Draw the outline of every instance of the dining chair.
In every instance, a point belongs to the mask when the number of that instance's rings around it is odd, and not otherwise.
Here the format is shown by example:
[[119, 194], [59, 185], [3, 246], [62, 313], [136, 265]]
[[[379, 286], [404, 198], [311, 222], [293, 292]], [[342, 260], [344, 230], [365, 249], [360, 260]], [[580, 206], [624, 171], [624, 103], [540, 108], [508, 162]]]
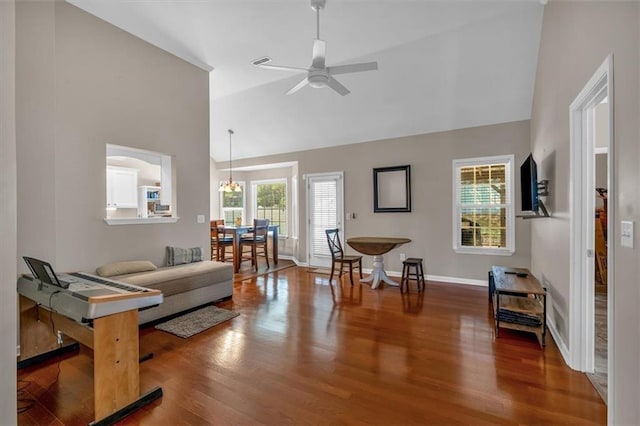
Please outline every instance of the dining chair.
[[354, 282], [353, 279], [353, 269], [355, 264], [359, 271], [360, 280], [362, 277], [362, 256], [356, 255], [345, 255], [340, 240], [339, 233], [339, 229], [335, 228], [336, 229], [326, 229], [325, 232], [332, 258], [332, 264], [329, 282], [331, 282], [335, 271], [336, 264], [339, 263], [340, 267], [338, 278], [343, 275], [343, 268], [344, 264], [349, 264], [349, 272], [350, 282], [353, 287]]
[[[226, 260], [233, 260], [233, 235], [225, 233], [224, 228], [224, 219], [218, 219], [216, 220], [211, 220], [210, 224], [211, 238], [211, 259], [223, 262]], [[231, 253], [228, 257], [226, 254], [226, 248], [231, 247]]]
[[[240, 239], [240, 263], [245, 260], [251, 260], [253, 269], [258, 270], [258, 256], [264, 256], [268, 268], [270, 267], [268, 255], [268, 244], [267, 240], [269, 223], [269, 219], [254, 219], [252, 231], [244, 236]], [[244, 251], [249, 247], [250, 251]]]

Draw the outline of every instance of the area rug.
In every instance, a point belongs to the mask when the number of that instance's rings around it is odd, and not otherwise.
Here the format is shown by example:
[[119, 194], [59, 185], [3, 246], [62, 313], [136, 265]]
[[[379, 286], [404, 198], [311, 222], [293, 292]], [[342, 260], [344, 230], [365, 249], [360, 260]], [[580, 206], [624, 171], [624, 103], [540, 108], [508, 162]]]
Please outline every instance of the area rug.
[[311, 273], [317, 274], [330, 275], [331, 271], [330, 269], [324, 268], [316, 268], [314, 269], [309, 269], [308, 272]]
[[239, 315], [240, 313], [213, 306], [206, 307], [186, 314], [155, 326], [156, 329], [168, 332], [182, 338], [187, 338], [206, 330], [221, 323], [231, 319]]

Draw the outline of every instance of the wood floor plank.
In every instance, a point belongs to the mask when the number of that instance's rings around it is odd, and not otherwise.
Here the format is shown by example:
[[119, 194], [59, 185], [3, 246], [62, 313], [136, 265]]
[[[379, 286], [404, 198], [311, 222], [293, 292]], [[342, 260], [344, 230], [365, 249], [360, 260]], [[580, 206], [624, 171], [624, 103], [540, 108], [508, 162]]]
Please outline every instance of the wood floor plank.
[[[125, 425], [190, 424], [472, 424], [476, 425], [527, 424], [606, 424], [606, 407], [585, 375], [568, 369], [551, 337], [546, 348], [541, 350], [534, 335], [506, 330], [496, 339], [485, 288], [427, 281], [426, 292], [401, 295], [398, 289], [386, 286], [380, 290], [336, 280], [330, 286], [327, 275], [309, 273], [305, 268], [294, 267], [265, 275], [235, 275], [233, 300], [219, 305], [237, 311], [242, 315], [186, 340], [152, 328], [140, 329], [140, 353], [153, 352], [154, 357], [140, 365], [141, 390], [162, 386], [165, 396], [120, 422]], [[54, 387], [47, 388], [55, 378], [56, 364], [29, 367], [18, 372], [19, 378], [33, 382], [26, 390], [35, 400], [35, 407], [18, 416], [20, 425], [45, 423], [80, 424], [92, 419], [91, 351], [83, 348], [78, 355], [61, 358], [62, 373]], [[71, 407], [74, 398], [81, 401], [80, 407]]]

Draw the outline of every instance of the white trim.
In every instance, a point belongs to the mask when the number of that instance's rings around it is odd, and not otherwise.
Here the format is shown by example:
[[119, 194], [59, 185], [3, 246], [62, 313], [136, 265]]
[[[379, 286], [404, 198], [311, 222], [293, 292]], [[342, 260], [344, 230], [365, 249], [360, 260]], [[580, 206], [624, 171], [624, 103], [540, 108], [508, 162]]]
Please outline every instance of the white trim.
[[583, 285], [583, 283], [590, 282], [589, 265], [594, 259], [587, 256], [587, 251], [593, 249], [593, 220], [590, 206], [592, 202], [589, 189], [593, 175], [589, 160], [593, 155], [593, 144], [583, 142], [592, 136], [589, 110], [595, 105], [595, 100], [606, 87], [606, 61], [599, 68], [570, 106], [571, 176], [570, 185], [571, 202], [570, 207], [571, 226], [570, 231], [570, 257], [571, 261], [570, 274], [570, 325], [569, 329], [570, 367], [582, 371], [593, 371], [593, 350], [594, 340], [592, 331], [593, 307], [593, 290], [590, 285]]
[[607, 265], [607, 279], [608, 287], [607, 308], [608, 368], [608, 390], [607, 394], [608, 418], [608, 424], [616, 424], [615, 411], [614, 406], [616, 401], [614, 381], [615, 377], [615, 366], [614, 362], [615, 354], [614, 304], [615, 296], [614, 260], [615, 256], [615, 242], [614, 235], [616, 235], [615, 217], [616, 213], [616, 195], [614, 159], [615, 150], [614, 143], [615, 128], [614, 117], [614, 85], [613, 56], [612, 54], [607, 57], [607, 88], [609, 121], [609, 137], [607, 163], [608, 190], [607, 241], [608, 250]]
[[293, 260], [296, 264], [297, 266], [304, 267], [309, 267], [309, 266], [308, 262], [304, 262], [299, 260], [300, 259], [294, 258], [292, 256], [291, 260]]
[[279, 255], [279, 259], [291, 260], [292, 261], [299, 267], [308, 267], [308, 263], [302, 261], [297, 258], [293, 255]]
[[566, 364], [569, 364], [570, 355], [569, 351], [566, 346], [565, 342], [561, 339], [560, 334], [557, 330], [552, 322], [547, 321], [547, 329], [550, 333], [556, 344]]
[[454, 251], [459, 254], [469, 254], [482, 255], [505, 256], [512, 256], [516, 250], [511, 250], [507, 248], [492, 248], [470, 247], [460, 247], [458, 248], [454, 248]]
[[488, 283], [487, 280], [481, 280], [465, 278], [444, 276], [433, 275], [427, 274], [425, 278], [427, 281], [431, 281], [449, 283], [467, 285], [477, 286], [484, 287], [488, 287]]
[[150, 218], [105, 218], [104, 221], [109, 225], [125, 225], [148, 224], [171, 223], [177, 223], [180, 217], [152, 217]]
[[[488, 283], [487, 280], [482, 280], [456, 277], [433, 275], [426, 274], [425, 280], [435, 282], [452, 284], [467, 285], [482, 287], [488, 287]], [[304, 267], [309, 267], [308, 263], [301, 262], [291, 256], [285, 257], [281, 256], [279, 257], [293, 260], [297, 266]], [[385, 271], [388, 276], [393, 277], [401, 277], [401, 272], [395, 271]], [[363, 268], [362, 272], [365, 274], [370, 274], [372, 270], [371, 268]]]
[[[453, 231], [452, 245], [455, 252], [461, 254], [469, 254], [511, 256], [515, 251], [515, 209], [514, 168], [515, 156], [512, 154], [508, 155], [502, 155], [460, 159], [453, 159], [452, 164], [453, 183], [452, 200], [453, 205], [452, 212], [452, 225]], [[505, 181], [507, 185], [507, 191], [508, 203], [497, 205], [491, 205], [491, 207], [497, 207], [506, 208], [507, 221], [506, 228], [506, 240], [507, 246], [499, 248], [495, 247], [470, 247], [462, 246], [460, 239], [461, 232], [459, 216], [459, 210], [462, 206], [459, 202], [460, 175], [459, 170], [464, 167], [483, 165], [492, 165], [495, 164], [505, 164]]]
[[615, 289], [613, 272], [614, 258], [615, 212], [614, 151], [614, 114], [613, 58], [610, 54], [599, 67], [570, 106], [570, 138], [571, 160], [570, 185], [570, 263], [569, 350], [568, 363], [570, 367], [580, 371], [593, 371], [594, 323], [593, 294], [591, 260], [587, 260], [587, 250], [593, 248], [593, 217], [589, 209], [595, 205], [593, 170], [594, 144], [590, 143], [592, 128], [593, 107], [606, 96], [608, 97], [609, 126], [608, 161], [608, 243], [608, 300], [607, 304], [608, 328], [608, 424], [615, 424], [614, 364], [615, 332], [613, 325], [614, 293]]
[[[456, 284], [477, 286], [484, 287], [488, 287], [488, 283], [487, 280], [482, 280], [466, 278], [445, 276], [433, 275], [427, 274], [424, 279], [427, 281]], [[387, 269], [386, 274], [391, 277], [401, 277], [402, 273], [398, 271], [388, 271]], [[372, 270], [371, 268], [363, 268], [363, 273], [370, 274]]]
[[[286, 162], [272, 163], [251, 165], [249, 166], [235, 167], [234, 170], [242, 172], [253, 171], [258, 171], [276, 169], [296, 166], [299, 163], [296, 161], [288, 161]], [[220, 171], [227, 171], [230, 169], [220, 169]]]
[[291, 192], [290, 196], [291, 206], [291, 218], [290, 222], [291, 234], [290, 238], [298, 240], [299, 234], [299, 212], [298, 201], [299, 193], [298, 178], [296, 174], [291, 176]]
[[608, 154], [608, 147], [595, 147], [594, 150], [594, 154]]

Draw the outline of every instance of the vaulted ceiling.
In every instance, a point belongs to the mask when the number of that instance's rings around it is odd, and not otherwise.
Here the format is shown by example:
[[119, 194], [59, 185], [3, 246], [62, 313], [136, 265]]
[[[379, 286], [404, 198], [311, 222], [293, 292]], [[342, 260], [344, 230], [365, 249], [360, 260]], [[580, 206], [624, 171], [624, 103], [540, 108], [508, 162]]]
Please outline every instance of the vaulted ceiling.
[[530, 115], [542, 19], [543, 6], [539, 0], [508, 1], [328, 0], [320, 16], [320, 38], [327, 42], [327, 65], [378, 61], [379, 70], [335, 77], [352, 92], [343, 97], [331, 90], [306, 87], [292, 95], [284, 94], [303, 78], [303, 74], [257, 68], [250, 61], [265, 56], [270, 56], [275, 64], [307, 68], [311, 61], [311, 52], [316, 30], [316, 15], [307, 0], [109, 1], [67, 0], [73, 4], [102, 19], [211, 72], [211, 156], [219, 162], [229, 157], [227, 129], [233, 128], [233, 158], [244, 158], [527, 119]]

